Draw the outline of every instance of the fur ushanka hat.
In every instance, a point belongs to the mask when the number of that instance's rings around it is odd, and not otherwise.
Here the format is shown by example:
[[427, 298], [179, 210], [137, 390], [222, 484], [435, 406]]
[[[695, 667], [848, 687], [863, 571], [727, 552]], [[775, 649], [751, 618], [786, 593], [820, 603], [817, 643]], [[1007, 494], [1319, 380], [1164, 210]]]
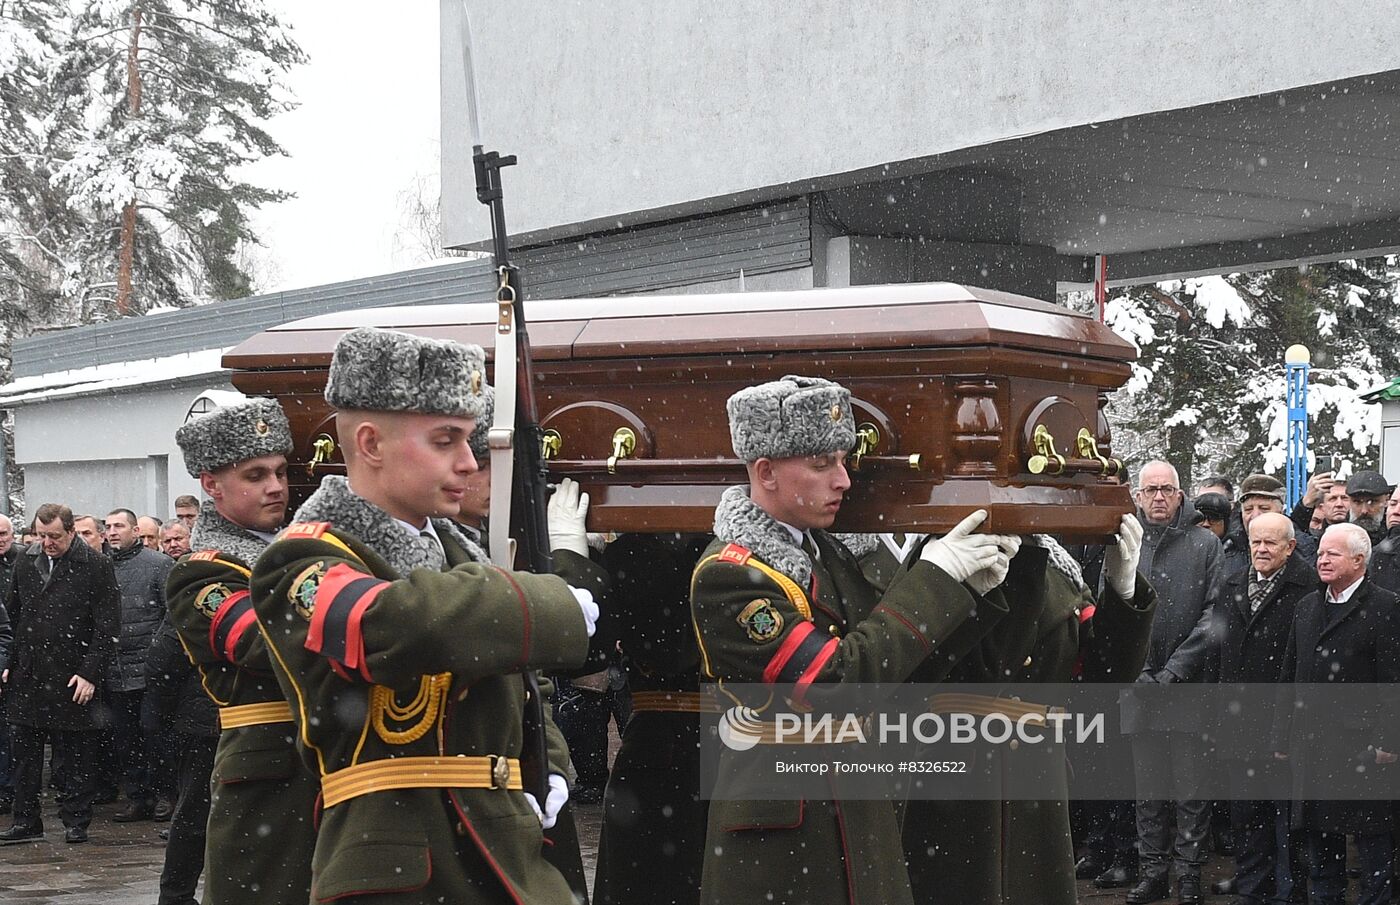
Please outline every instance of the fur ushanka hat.
[[398, 331], [361, 327], [343, 335], [335, 346], [324, 397], [336, 409], [441, 414], [482, 419], [487, 406], [484, 353], [479, 346], [424, 338]]
[[789, 375], [775, 381], [744, 389], [731, 396], [727, 402], [732, 444], [736, 455], [748, 463], [760, 458], [781, 459], [851, 450], [856, 443], [855, 426], [848, 390], [830, 380]]
[[280, 404], [275, 399], [256, 397], [231, 405], [222, 407], [188, 421], [176, 431], [176, 441], [181, 450], [189, 475], [197, 478], [204, 472], [212, 472], [228, 465], [268, 455], [288, 455], [293, 447], [288, 420]]

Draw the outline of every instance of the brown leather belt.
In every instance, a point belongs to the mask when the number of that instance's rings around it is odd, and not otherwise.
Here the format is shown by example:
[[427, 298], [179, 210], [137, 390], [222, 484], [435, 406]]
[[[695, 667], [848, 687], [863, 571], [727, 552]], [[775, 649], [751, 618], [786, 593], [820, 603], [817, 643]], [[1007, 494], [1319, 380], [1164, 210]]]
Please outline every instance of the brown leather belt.
[[288, 703], [284, 701], [276, 701], [225, 707], [219, 709], [220, 728], [224, 730], [254, 725], [293, 722], [293, 717]]
[[454, 757], [416, 756], [383, 759], [355, 765], [325, 775], [321, 778], [323, 806], [327, 808], [356, 797], [386, 790], [424, 788], [505, 789], [519, 791], [524, 790], [519, 759], [495, 755]]
[[712, 695], [700, 692], [668, 691], [633, 692], [631, 699], [631, 709], [633, 713], [644, 712], [710, 713], [718, 713], [721, 709]]

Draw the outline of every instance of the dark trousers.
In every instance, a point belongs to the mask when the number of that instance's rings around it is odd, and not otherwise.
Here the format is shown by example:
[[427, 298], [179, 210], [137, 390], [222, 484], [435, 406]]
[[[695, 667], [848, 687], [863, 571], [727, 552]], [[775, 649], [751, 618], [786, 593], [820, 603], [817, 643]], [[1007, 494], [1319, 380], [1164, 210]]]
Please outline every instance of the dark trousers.
[[[1212, 764], [1204, 744], [1197, 733], [1173, 732], [1140, 732], [1131, 737], [1136, 782], [1140, 790], [1162, 790], [1166, 778], [1170, 779], [1171, 798], [1139, 798], [1136, 808], [1141, 871], [1146, 877], [1165, 877], [1171, 862], [1175, 862], [1178, 876], [1199, 876], [1206, 857], [1203, 844], [1209, 829], [1211, 801], [1200, 798], [1203, 782]], [[1172, 829], [1173, 809], [1175, 813], [1175, 834]]]
[[1302, 896], [1294, 897], [1295, 883], [1303, 880], [1301, 860], [1298, 856], [1299, 846], [1293, 844], [1290, 828], [1290, 804], [1273, 796], [1288, 795], [1288, 768], [1272, 761], [1230, 761], [1227, 766], [1231, 791], [1231, 822], [1235, 840], [1235, 865], [1238, 897], [1241, 902], [1258, 903], [1270, 902], [1283, 903], [1300, 900]]
[[578, 775], [578, 786], [600, 789], [607, 784], [608, 723], [610, 718], [617, 722], [619, 734], [624, 730], [630, 711], [630, 695], [624, 690], [591, 691], [579, 687], [566, 679], [556, 679], [553, 716], [568, 744], [572, 761]]
[[150, 805], [155, 799], [154, 779], [157, 756], [153, 739], [149, 739], [141, 728], [141, 704], [145, 690], [127, 691], [112, 691], [104, 686], [101, 694], [107, 713], [114, 749], [108, 756], [115, 755], [115, 774], [124, 782], [126, 794], [131, 801]]
[[210, 781], [218, 738], [193, 736], [173, 732], [180, 746], [177, 771], [178, 794], [171, 822], [163, 869], [160, 877], [158, 905], [197, 905], [195, 891], [204, 866], [206, 835], [210, 806]]
[[[1307, 833], [1313, 905], [1343, 905], [1347, 882], [1345, 873], [1346, 859], [1346, 833], [1327, 833], [1311, 830]], [[1394, 843], [1390, 832], [1354, 835], [1361, 869], [1360, 892], [1356, 905], [1387, 905], [1391, 896]]]
[[13, 800], [12, 761], [10, 737], [10, 727], [8, 723], [0, 719], [0, 802], [9, 802]]
[[1089, 800], [1077, 803], [1081, 812], [1084, 830], [1083, 845], [1104, 863], [1137, 861], [1137, 837], [1134, 802], [1113, 800]]
[[94, 784], [92, 765], [93, 748], [90, 732], [58, 731], [19, 725], [11, 725], [13, 757], [12, 774], [15, 790], [14, 825], [41, 829], [40, 795], [45, 741], [52, 740], [61, 745], [67, 759], [66, 794], [59, 799], [59, 813], [64, 826], [86, 829], [91, 821]]

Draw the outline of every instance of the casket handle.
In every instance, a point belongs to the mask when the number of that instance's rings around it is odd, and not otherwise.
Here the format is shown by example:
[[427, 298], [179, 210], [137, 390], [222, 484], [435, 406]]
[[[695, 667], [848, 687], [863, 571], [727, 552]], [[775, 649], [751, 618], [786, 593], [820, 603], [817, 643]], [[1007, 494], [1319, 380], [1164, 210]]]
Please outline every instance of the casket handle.
[[563, 447], [563, 442], [562, 435], [556, 430], [552, 429], [548, 429], [543, 432], [542, 439], [542, 458], [546, 460], [551, 460], [557, 458]]
[[313, 442], [313, 455], [308, 465], [308, 472], [313, 474], [317, 465], [328, 463], [334, 453], [336, 446], [334, 439], [325, 433], [321, 433]]
[[612, 454], [607, 461], [607, 470], [609, 474], [615, 474], [618, 461], [631, 455], [635, 449], [636, 443], [636, 436], [633, 430], [627, 427], [620, 427], [614, 433], [612, 439]]
[[881, 438], [878, 428], [870, 422], [866, 422], [859, 425], [856, 431], [856, 444], [851, 454], [851, 466], [853, 470], [860, 470], [861, 458], [875, 451]]
[[1080, 457], [1094, 460], [1100, 463], [1102, 476], [1109, 477], [1118, 475], [1122, 470], [1123, 466], [1121, 460], [1106, 457], [1101, 454], [1097, 446], [1096, 440], [1088, 428], [1081, 428], [1076, 439], [1077, 451]]
[[1040, 474], [1046, 472], [1053, 474], [1061, 474], [1065, 469], [1066, 461], [1064, 457], [1055, 450], [1053, 437], [1043, 424], [1037, 424], [1032, 434], [1032, 446], [1035, 452], [1029, 459], [1027, 463], [1028, 471], [1032, 474]]

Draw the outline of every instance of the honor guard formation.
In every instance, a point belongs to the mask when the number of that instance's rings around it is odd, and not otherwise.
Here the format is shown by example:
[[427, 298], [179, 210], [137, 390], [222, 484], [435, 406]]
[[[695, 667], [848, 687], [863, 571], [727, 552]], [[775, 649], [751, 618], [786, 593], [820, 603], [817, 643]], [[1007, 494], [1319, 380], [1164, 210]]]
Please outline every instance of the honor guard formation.
[[[1395, 559], [1400, 501], [1374, 472], [1356, 477], [1353, 500], [1389, 499], [1389, 529], [1376, 538], [1343, 518], [1304, 553], [1296, 538], [1327, 493], [1320, 480], [1290, 521], [1276, 480], [1254, 475], [1242, 489], [1244, 548], [1232, 567], [1211, 521], [1233, 539], [1231, 491], [1202, 496], [1198, 526], [1170, 464], [1152, 461], [1139, 473], [1138, 514], [1122, 516], [1114, 544], [1084, 547], [1050, 535], [982, 531], [989, 512], [974, 508], [947, 534], [832, 534], [860, 444], [850, 391], [827, 378], [788, 376], [739, 390], [726, 401], [730, 438], [748, 482], [723, 491], [710, 533], [587, 534], [589, 495], [565, 477], [547, 504], [552, 575], [501, 567], [487, 554], [494, 402], [482, 348], [362, 326], [336, 343], [324, 391], [344, 461], [288, 518], [292, 426], [278, 401], [252, 397], [190, 419], [175, 436], [204, 502], [189, 500], [156, 570], [140, 570], [138, 518], [119, 509], [95, 545], [78, 536], [79, 516], [53, 503], [37, 509], [32, 549], [6, 545], [5, 693], [13, 824], [0, 838], [10, 844], [43, 838], [39, 809], [44, 743], [52, 745], [67, 842], [84, 842], [102, 783], [92, 697], [105, 695], [127, 636], [129, 583], [158, 575], [160, 606], [144, 644], [148, 732], [163, 713], [183, 742], [166, 778], [150, 761], [125, 816], [145, 820], [168, 799], [172, 813], [160, 902], [193, 902], [201, 873], [205, 905], [332, 903], [575, 903], [622, 905], [1076, 902], [1076, 880], [1124, 888], [1133, 905], [1175, 897], [1200, 903], [1212, 808], [1192, 788], [1213, 762], [1193, 730], [1155, 713], [1125, 711], [1121, 754], [1145, 776], [1171, 776], [1177, 800], [1075, 802], [1061, 751], [986, 743], [977, 757], [996, 777], [1031, 768], [1052, 779], [1038, 800], [868, 800], [833, 794], [817, 799], [701, 795], [702, 716], [738, 703], [762, 715], [780, 687], [794, 707], [811, 707], [852, 684], [1282, 682], [1297, 676], [1386, 683], [1400, 678]], [[1388, 899], [1392, 858], [1389, 802], [1230, 801], [1236, 872], [1213, 885], [1245, 902], [1341, 901], [1347, 833], [1356, 837], [1364, 902]], [[595, 872], [588, 883], [571, 798], [603, 802]], [[1284, 769], [1266, 744], [1218, 754], [1241, 776]], [[761, 787], [754, 762], [721, 750], [716, 789]], [[1022, 714], [1012, 699], [965, 695], [986, 713]], [[624, 728], [609, 771], [604, 730], [611, 716]]]

